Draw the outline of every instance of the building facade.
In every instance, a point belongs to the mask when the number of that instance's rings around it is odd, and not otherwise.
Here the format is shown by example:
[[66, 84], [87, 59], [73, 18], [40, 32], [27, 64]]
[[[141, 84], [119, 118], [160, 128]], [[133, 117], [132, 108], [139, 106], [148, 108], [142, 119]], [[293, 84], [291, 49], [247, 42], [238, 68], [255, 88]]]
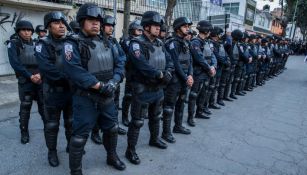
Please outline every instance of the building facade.
[[267, 10], [258, 10], [257, 8], [255, 16], [255, 20], [253, 28], [254, 32], [261, 35], [265, 36], [270, 35], [272, 34], [271, 30], [272, 22], [272, 18], [273, 20], [271, 13], [270, 14], [269, 9]]

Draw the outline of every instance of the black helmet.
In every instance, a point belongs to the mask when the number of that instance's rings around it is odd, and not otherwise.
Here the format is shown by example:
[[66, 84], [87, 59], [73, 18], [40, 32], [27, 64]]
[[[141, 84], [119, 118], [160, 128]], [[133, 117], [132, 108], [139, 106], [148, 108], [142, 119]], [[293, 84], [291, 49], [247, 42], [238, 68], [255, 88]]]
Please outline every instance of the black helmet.
[[76, 21], [71, 21], [69, 24], [69, 25], [73, 31], [75, 33], [79, 33], [80, 27], [79, 23]]
[[143, 30], [143, 27], [141, 25], [141, 21], [139, 20], [136, 20], [132, 21], [129, 25], [129, 29], [128, 27], [129, 31], [136, 30]]
[[257, 36], [255, 34], [251, 34], [249, 37], [250, 40], [257, 39]]
[[116, 24], [116, 19], [113, 17], [109, 15], [105, 15], [107, 16], [104, 16], [102, 23], [102, 25], [110, 25], [114, 27]]
[[217, 26], [213, 27], [213, 29], [211, 31], [210, 36], [212, 37], [216, 37], [222, 34], [223, 33], [223, 29]]
[[198, 31], [201, 32], [207, 33], [209, 32], [213, 29], [212, 25], [209, 21], [205, 20], [202, 20], [198, 22], [196, 29], [200, 30]]
[[191, 26], [193, 24], [191, 20], [189, 18], [185, 17], [180, 17], [176, 19], [175, 19], [173, 23], [173, 28], [175, 32], [178, 28], [179, 28], [184, 25], [186, 25], [186, 24]]
[[35, 29], [36, 34], [37, 33], [42, 32], [47, 32], [47, 31], [43, 25], [37, 25]]
[[243, 32], [241, 30], [237, 29], [233, 31], [232, 31], [231, 35], [233, 39], [233, 40], [240, 41], [243, 37]]
[[269, 35], [266, 37], [268, 41], [273, 40], [274, 39], [272, 35]]
[[250, 37], [249, 33], [248, 32], [244, 32], [243, 35], [242, 39], [249, 39]]
[[44, 16], [44, 25], [46, 29], [51, 22], [52, 22], [61, 20], [66, 26], [67, 28], [68, 26], [66, 19], [67, 20], [66, 16], [61, 12], [59, 11], [56, 11], [48, 13]]
[[161, 26], [160, 31], [161, 32], [167, 32], [167, 28], [165, 24]]
[[77, 14], [76, 18], [79, 23], [84, 19], [88, 17], [97, 18], [101, 19], [102, 21], [104, 14], [103, 9], [99, 7], [95, 4], [91, 3], [86, 3], [82, 5], [79, 9], [77, 13]]
[[153, 25], [157, 25], [162, 26], [164, 24], [164, 20], [158, 12], [152, 11], [147, 11], [143, 14], [141, 22], [141, 26]]
[[269, 42], [267, 38], [263, 38], [261, 41], [261, 43], [264, 43], [262, 44]]
[[18, 21], [16, 24], [15, 31], [17, 33], [22, 29], [28, 29], [32, 31], [33, 34], [34, 30], [33, 26], [31, 22], [25, 20], [21, 20], [22, 21]]

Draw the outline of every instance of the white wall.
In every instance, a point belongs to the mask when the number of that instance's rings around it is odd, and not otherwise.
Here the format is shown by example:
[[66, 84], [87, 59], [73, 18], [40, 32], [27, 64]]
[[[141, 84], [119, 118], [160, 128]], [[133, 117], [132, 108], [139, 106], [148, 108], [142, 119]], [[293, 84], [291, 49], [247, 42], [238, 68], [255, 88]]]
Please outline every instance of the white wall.
[[[10, 38], [10, 34], [11, 36], [14, 32], [15, 23], [14, 22], [12, 26], [11, 23], [12, 22], [8, 22], [0, 25], [0, 75], [12, 74], [14, 72], [13, 71], [9, 63], [7, 53], [7, 48], [3, 43]], [[7, 19], [7, 21], [12, 21], [15, 13], [18, 15], [20, 14], [25, 17], [21, 18], [24, 20], [30, 20], [33, 24], [34, 28], [39, 24], [43, 24], [43, 18], [42, 18], [46, 12], [29, 10], [12, 7], [4, 6], [0, 6], [0, 12], [2, 13], [6, 13], [10, 14], [10, 18]], [[3, 16], [0, 16], [0, 20], [4, 18]]]

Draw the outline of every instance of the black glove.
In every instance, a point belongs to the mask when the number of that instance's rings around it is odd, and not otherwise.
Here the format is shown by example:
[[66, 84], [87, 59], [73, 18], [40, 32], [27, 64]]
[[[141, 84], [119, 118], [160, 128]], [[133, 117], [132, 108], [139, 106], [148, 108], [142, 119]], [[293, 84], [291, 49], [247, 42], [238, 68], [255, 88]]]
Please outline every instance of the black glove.
[[164, 83], [169, 83], [171, 80], [173, 76], [172, 75], [170, 71], [167, 70], [163, 72], [163, 78], [162, 79]]
[[101, 94], [107, 97], [113, 97], [116, 90], [116, 84], [113, 80], [109, 80], [111, 81], [107, 81], [109, 82], [105, 84], [101, 82], [101, 85], [99, 91]]

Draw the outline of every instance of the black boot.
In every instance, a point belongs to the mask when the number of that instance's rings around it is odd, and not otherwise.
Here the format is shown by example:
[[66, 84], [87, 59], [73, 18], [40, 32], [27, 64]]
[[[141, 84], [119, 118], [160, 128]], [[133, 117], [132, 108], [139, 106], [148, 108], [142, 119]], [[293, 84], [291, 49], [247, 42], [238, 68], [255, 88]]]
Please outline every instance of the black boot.
[[23, 109], [23, 104], [21, 104], [20, 109], [20, 114], [19, 112], [20, 117], [19, 121], [20, 123], [21, 139], [22, 140], [20, 140], [22, 144], [26, 144], [29, 143], [29, 136], [28, 125], [30, 116], [30, 112], [29, 112], [25, 109]]
[[218, 89], [217, 101], [217, 105], [218, 104], [222, 106], [225, 106], [225, 102], [224, 104], [223, 100], [225, 88], [225, 84], [221, 85], [220, 85]]
[[[92, 130], [91, 136], [91, 140], [96, 144], [101, 145], [102, 144], [102, 140], [99, 134], [99, 131], [99, 127], [97, 126], [96, 125]], [[95, 127], [98, 127], [98, 128], [97, 128]]]
[[[140, 124], [140, 122], [133, 122], [133, 120], [129, 123], [129, 127], [127, 135], [128, 146], [126, 151], [125, 153], [125, 157], [132, 163], [137, 165], [140, 164], [141, 161], [136, 152], [135, 147], [137, 143], [139, 135], [140, 127], [144, 124]], [[137, 124], [134, 124], [135, 123]]]
[[234, 81], [231, 88], [230, 98], [235, 99], [237, 99], [237, 96], [236, 98], [235, 93], [237, 89], [239, 81], [238, 80], [234, 80]]
[[191, 134], [191, 131], [188, 129], [182, 126], [177, 126], [175, 125], [173, 129], [174, 134], [175, 133], [178, 133], [187, 135]]
[[[57, 167], [59, 164], [59, 162], [57, 154], [57, 139], [59, 128], [59, 122], [56, 120], [47, 120], [45, 121], [44, 132], [45, 136], [46, 144], [48, 148], [48, 161], [51, 167]], [[58, 114], [58, 110], [49, 111], [47, 108], [47, 118], [50, 118], [57, 119]], [[52, 114], [53, 116], [53, 117], [51, 116]]]
[[171, 121], [173, 113], [173, 109], [169, 107], [164, 107], [163, 114], [163, 130], [161, 138], [170, 143], [175, 143], [176, 141], [176, 140], [172, 134], [171, 131]]
[[129, 123], [129, 118], [128, 120], [129, 112], [129, 108], [131, 104], [131, 99], [130, 95], [125, 94], [125, 95], [122, 102], [122, 123], [123, 125], [128, 127]]
[[116, 125], [108, 131], [103, 134], [103, 144], [107, 152], [107, 164], [112, 166], [116, 169], [119, 170], [123, 170], [127, 167], [125, 165], [119, 158], [116, 151], [117, 146], [118, 134], [118, 126]]
[[198, 108], [196, 114], [195, 113], [195, 118], [206, 119], [210, 119], [210, 116], [209, 118], [208, 113], [207, 115], [204, 111], [204, 109]]
[[217, 90], [215, 88], [211, 94], [209, 101], [209, 105], [208, 108], [215, 109], [221, 109], [221, 106], [220, 108], [217, 104], [216, 106], [215, 99]]
[[82, 158], [84, 150], [84, 147], [86, 143], [87, 140], [88, 139], [80, 136], [72, 136], [71, 138], [69, 151], [69, 165], [71, 173], [71, 175], [82, 175]]
[[118, 134], [121, 135], [126, 135], [127, 133], [128, 132], [124, 129], [120, 127], [118, 127]]
[[50, 166], [55, 167], [59, 166], [59, 162], [57, 154], [57, 150], [49, 150], [48, 153], [48, 161], [50, 165]]
[[149, 126], [150, 134], [150, 138], [149, 145], [152, 146], [162, 149], [166, 149], [167, 148], [167, 144], [162, 141], [159, 137], [160, 118], [156, 119], [151, 119], [148, 124]]
[[215, 109], [221, 109], [221, 107], [220, 107], [214, 103], [212, 105], [211, 103], [208, 107], [208, 108]]

